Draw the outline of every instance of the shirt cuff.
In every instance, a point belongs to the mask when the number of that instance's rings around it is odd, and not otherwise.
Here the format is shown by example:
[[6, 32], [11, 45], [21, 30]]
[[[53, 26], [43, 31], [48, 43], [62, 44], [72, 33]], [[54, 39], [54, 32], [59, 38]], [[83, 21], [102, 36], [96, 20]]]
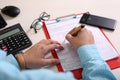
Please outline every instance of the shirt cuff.
[[17, 67], [19, 70], [20, 68], [20, 67], [17, 61], [13, 55], [11, 54], [7, 56], [6, 55], [6, 60], [10, 63]]
[[86, 45], [79, 47], [77, 51], [80, 59], [81, 64], [83, 67], [84, 63], [85, 63], [91, 60], [103, 60], [101, 56], [100, 55], [99, 49], [98, 51], [96, 44], [95, 46], [95, 44], [89, 44], [91, 45]]

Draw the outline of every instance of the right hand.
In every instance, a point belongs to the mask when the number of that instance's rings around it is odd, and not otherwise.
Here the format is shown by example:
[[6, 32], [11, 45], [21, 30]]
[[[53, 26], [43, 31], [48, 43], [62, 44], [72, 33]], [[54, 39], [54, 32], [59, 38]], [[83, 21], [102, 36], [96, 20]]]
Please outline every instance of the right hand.
[[[69, 32], [66, 36], [66, 39], [72, 44], [75, 49], [77, 49], [81, 46], [89, 44], [94, 44], [94, 38], [92, 34], [92, 32], [85, 28], [81, 29], [78, 33], [77, 36], [72, 36]], [[70, 32], [74, 30], [73, 28]]]

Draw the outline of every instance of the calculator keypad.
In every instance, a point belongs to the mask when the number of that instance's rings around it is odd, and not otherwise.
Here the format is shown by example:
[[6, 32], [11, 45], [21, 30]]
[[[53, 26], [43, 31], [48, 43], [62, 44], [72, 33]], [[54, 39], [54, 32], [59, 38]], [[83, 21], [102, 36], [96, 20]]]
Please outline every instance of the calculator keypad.
[[18, 51], [19, 51], [31, 45], [32, 44], [28, 37], [27, 36], [24, 32], [20, 32], [18, 33], [8, 37], [1, 40], [0, 41], [0, 48], [5, 51], [7, 51], [8, 54], [12, 53], [12, 54], [17, 52]]

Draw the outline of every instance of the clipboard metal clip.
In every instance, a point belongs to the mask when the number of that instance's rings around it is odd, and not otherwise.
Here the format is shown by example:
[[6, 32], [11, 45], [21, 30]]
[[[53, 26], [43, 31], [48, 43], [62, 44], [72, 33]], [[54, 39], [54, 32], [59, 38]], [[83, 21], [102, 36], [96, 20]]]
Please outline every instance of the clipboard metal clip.
[[69, 14], [71, 15], [67, 15], [56, 18], [56, 22], [61, 22], [59, 21], [66, 20], [72, 18], [76, 18], [78, 16], [75, 14]]

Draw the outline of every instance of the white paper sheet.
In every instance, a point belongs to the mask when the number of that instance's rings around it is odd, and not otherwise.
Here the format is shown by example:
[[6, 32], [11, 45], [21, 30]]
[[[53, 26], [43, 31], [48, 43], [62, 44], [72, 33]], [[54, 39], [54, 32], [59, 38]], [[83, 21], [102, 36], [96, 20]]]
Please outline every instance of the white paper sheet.
[[[51, 38], [51, 39], [59, 41], [63, 46], [65, 49], [61, 51], [57, 50], [56, 51], [59, 58], [61, 62], [62, 67], [64, 71], [68, 71], [81, 68], [80, 61], [78, 57], [78, 55], [76, 51], [72, 46], [66, 39], [65, 41], [65, 36], [69, 31], [75, 27], [77, 27], [79, 25], [80, 15], [79, 18], [66, 20], [58, 22], [54, 22], [53, 20], [52, 24], [50, 20], [50, 22], [46, 22], [47, 25], [46, 26], [48, 31]], [[84, 26], [88, 29], [91, 30], [94, 36], [95, 41], [96, 45], [97, 45], [102, 57], [103, 57], [104, 60], [108, 60], [118, 57], [118, 54], [108, 41], [100, 30], [100, 29], [95, 27], [89, 26]]]

